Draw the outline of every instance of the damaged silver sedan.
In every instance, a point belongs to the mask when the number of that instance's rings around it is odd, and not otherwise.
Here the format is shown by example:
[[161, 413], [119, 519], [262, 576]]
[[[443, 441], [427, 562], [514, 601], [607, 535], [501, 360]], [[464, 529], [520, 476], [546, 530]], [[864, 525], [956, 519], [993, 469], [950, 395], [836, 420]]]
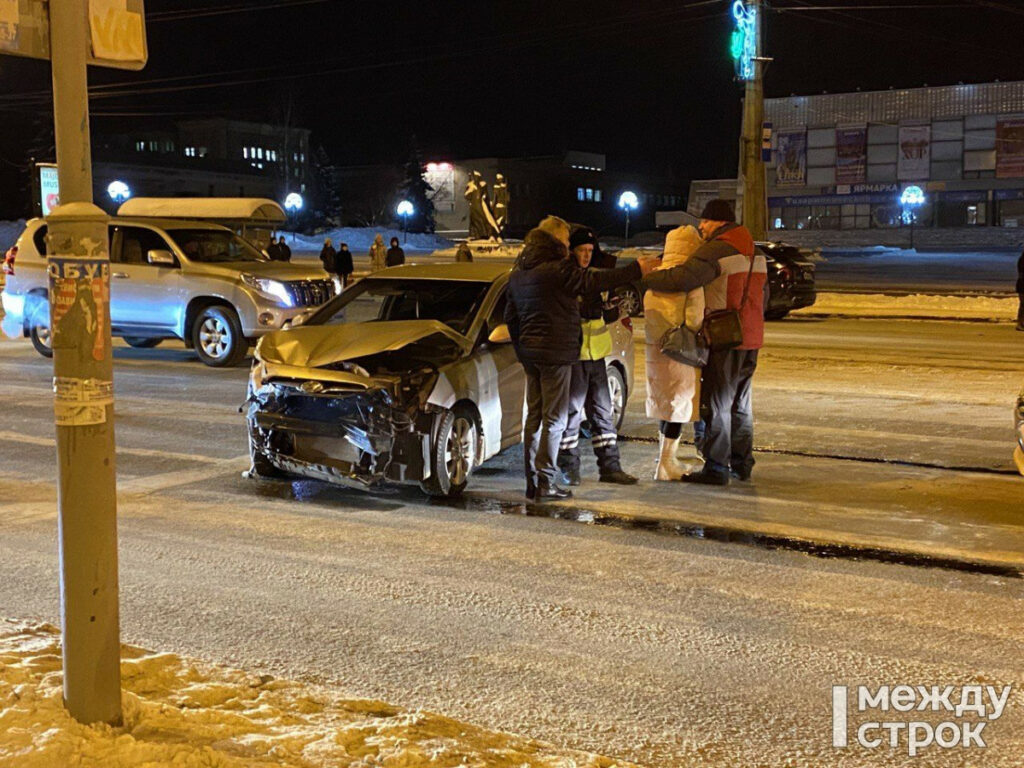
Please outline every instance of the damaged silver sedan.
[[[370, 488], [384, 482], [417, 483], [431, 496], [456, 496], [464, 490], [474, 467], [521, 441], [524, 421], [525, 375], [510, 343], [503, 319], [509, 266], [470, 263], [395, 267], [373, 274], [323, 306], [297, 327], [265, 335], [256, 348], [246, 407], [253, 475], [265, 477], [301, 476], [359, 488]], [[632, 333], [627, 321], [611, 325], [615, 351], [608, 359], [612, 403], [620, 420], [632, 383], [633, 359]]]

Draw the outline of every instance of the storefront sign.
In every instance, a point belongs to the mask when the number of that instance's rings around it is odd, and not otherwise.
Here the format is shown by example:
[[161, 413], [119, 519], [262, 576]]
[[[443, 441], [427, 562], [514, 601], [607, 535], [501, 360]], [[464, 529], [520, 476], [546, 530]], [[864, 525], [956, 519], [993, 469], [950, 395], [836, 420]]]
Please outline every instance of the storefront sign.
[[1024, 177], [1024, 118], [1016, 119], [1002, 119], [997, 121], [996, 128], [996, 178], [1013, 178]]
[[893, 193], [865, 193], [863, 194], [833, 195], [799, 196], [769, 197], [768, 203], [770, 207], [808, 206], [821, 206], [855, 204], [884, 203], [895, 203]]
[[915, 125], [911, 126], [900, 126], [899, 131], [899, 150], [897, 176], [900, 181], [911, 180], [928, 180], [930, 173], [930, 125]]
[[782, 187], [789, 186], [803, 186], [806, 182], [806, 162], [807, 136], [805, 128], [797, 130], [781, 130], [777, 132], [776, 155], [777, 162], [776, 169], [776, 186]]
[[843, 127], [836, 128], [836, 184], [854, 184], [864, 182], [866, 177], [867, 159], [867, 125]]

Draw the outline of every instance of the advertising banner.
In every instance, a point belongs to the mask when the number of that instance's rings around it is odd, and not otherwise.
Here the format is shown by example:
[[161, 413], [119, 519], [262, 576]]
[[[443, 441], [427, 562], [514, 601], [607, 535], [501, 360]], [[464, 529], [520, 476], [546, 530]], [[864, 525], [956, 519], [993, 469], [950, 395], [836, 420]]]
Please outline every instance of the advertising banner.
[[776, 157], [777, 161], [776, 170], [776, 186], [780, 187], [805, 185], [806, 181], [807, 136], [805, 128], [796, 130], [781, 130], [777, 132]]
[[899, 147], [897, 177], [900, 181], [921, 180], [928, 180], [930, 173], [930, 125], [915, 125], [911, 126], [899, 126]]
[[1015, 178], [1024, 177], [1024, 117], [1014, 119], [1002, 119], [997, 121], [996, 130], [996, 178]]
[[49, 164], [38, 164], [40, 197], [42, 216], [47, 217], [55, 207], [59, 204], [59, 184], [57, 166]]
[[856, 126], [838, 127], [836, 131], [836, 184], [852, 184], [861, 183], [866, 180], [867, 156], [867, 128], [865, 124]]
[[455, 169], [450, 163], [428, 163], [423, 176], [426, 183], [432, 188], [433, 192], [430, 198], [436, 210], [445, 211], [454, 210], [455, 196]]

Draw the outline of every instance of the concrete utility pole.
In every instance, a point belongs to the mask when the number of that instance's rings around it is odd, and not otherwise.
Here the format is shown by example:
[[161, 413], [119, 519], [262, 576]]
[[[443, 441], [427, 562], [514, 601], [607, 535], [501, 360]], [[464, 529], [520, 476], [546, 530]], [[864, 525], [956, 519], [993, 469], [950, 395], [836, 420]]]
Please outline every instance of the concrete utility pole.
[[764, 121], [764, 100], [763, 79], [765, 67], [768, 62], [763, 56], [762, 50], [763, 32], [763, 0], [745, 0], [745, 5], [754, 11], [754, 34], [756, 42], [756, 53], [753, 61], [754, 77], [746, 80], [743, 107], [740, 174], [742, 182], [742, 222], [751, 233], [755, 240], [764, 240], [767, 233], [767, 206], [765, 164], [762, 158], [762, 129]]
[[121, 723], [115, 452], [111, 341], [109, 305], [109, 269], [107, 215], [93, 204], [87, 82], [88, 22], [82, 0], [49, 0], [49, 10], [56, 149], [61, 203], [48, 218], [48, 253], [57, 445], [61, 614], [63, 636], [64, 700], [70, 714], [81, 723]]

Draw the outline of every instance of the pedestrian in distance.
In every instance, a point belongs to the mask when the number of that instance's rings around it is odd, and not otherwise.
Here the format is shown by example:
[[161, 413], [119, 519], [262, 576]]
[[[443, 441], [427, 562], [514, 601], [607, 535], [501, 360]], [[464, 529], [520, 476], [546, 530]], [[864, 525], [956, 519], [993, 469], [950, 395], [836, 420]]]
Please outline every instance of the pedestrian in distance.
[[[700, 331], [705, 311], [704, 288], [695, 288], [688, 293], [666, 292], [649, 290], [644, 294], [645, 351], [647, 386], [646, 415], [659, 421], [660, 444], [659, 457], [655, 473], [655, 481], [679, 480], [688, 469], [679, 462], [677, 455], [684, 424], [699, 419], [701, 369], [670, 358], [661, 351], [661, 342], [668, 331], [684, 324], [694, 332]], [[683, 264], [702, 246], [701, 236], [695, 228], [688, 225], [669, 231], [660, 270], [673, 268]]]
[[326, 238], [319, 256], [324, 270], [332, 279], [335, 284], [336, 292], [340, 292], [341, 286], [341, 281], [337, 272], [337, 251], [334, 249], [331, 238]]
[[1024, 251], [1022, 251], [1017, 263], [1017, 275], [1016, 290], [1019, 300], [1019, 304], [1016, 331], [1024, 331]]
[[[567, 426], [561, 442], [558, 461], [569, 486], [581, 485], [580, 431], [584, 417], [589, 420], [591, 428], [591, 444], [598, 463], [599, 481], [624, 485], [636, 485], [637, 478], [623, 471], [617, 441], [617, 433], [609, 387], [606, 358], [612, 351], [612, 339], [608, 324], [618, 320], [618, 311], [605, 292], [584, 293], [579, 299], [582, 337], [581, 354], [572, 368]], [[569, 241], [570, 257], [583, 272], [590, 270], [597, 239], [590, 227], [578, 226], [572, 230]]]
[[385, 247], [383, 237], [381, 233], [377, 233], [369, 251], [371, 272], [376, 272], [385, 268], [387, 250]]
[[714, 199], [706, 205], [700, 217], [700, 231], [705, 243], [683, 264], [650, 273], [644, 280], [646, 289], [665, 292], [688, 293], [697, 288], [704, 287], [706, 308], [705, 324], [709, 313], [729, 310], [737, 313], [743, 337], [737, 347], [711, 349], [701, 383], [701, 415], [705, 425], [704, 434], [697, 447], [706, 461], [700, 471], [683, 475], [682, 481], [714, 485], [728, 485], [731, 477], [749, 481], [754, 465], [753, 444], [752, 379], [757, 365], [758, 351], [763, 344], [765, 291], [767, 287], [767, 261], [755, 245], [749, 231], [736, 223], [732, 207], [726, 200]]
[[385, 259], [387, 267], [398, 266], [405, 264], [405, 252], [400, 246], [398, 237], [392, 237], [390, 241], [390, 247], [386, 253]]
[[458, 263], [471, 263], [473, 260], [472, 252], [467, 243], [463, 242], [457, 248], [455, 256], [455, 261]]
[[353, 257], [348, 247], [347, 243], [340, 243], [338, 251], [336, 255], [336, 270], [341, 282], [341, 289], [344, 290], [347, 286], [351, 276], [354, 271]]
[[284, 235], [281, 235], [278, 240], [278, 251], [280, 258], [279, 260], [286, 262], [290, 262], [292, 253], [290, 248], [285, 241]]
[[561, 500], [572, 497], [571, 492], [557, 485], [561, 474], [556, 464], [559, 446], [567, 424], [573, 365], [579, 360], [582, 343], [582, 327], [578, 301], [581, 296], [599, 293], [636, 280], [653, 269], [657, 261], [643, 259], [619, 269], [603, 271], [583, 270], [569, 256], [570, 225], [559, 217], [549, 216], [528, 233], [509, 279], [505, 317], [513, 347], [526, 373], [527, 418], [524, 433], [524, 461], [527, 497], [537, 501]]
[[265, 250], [265, 252], [269, 260], [274, 261], [282, 261], [281, 252], [276, 237], [271, 236], [269, 244]]

